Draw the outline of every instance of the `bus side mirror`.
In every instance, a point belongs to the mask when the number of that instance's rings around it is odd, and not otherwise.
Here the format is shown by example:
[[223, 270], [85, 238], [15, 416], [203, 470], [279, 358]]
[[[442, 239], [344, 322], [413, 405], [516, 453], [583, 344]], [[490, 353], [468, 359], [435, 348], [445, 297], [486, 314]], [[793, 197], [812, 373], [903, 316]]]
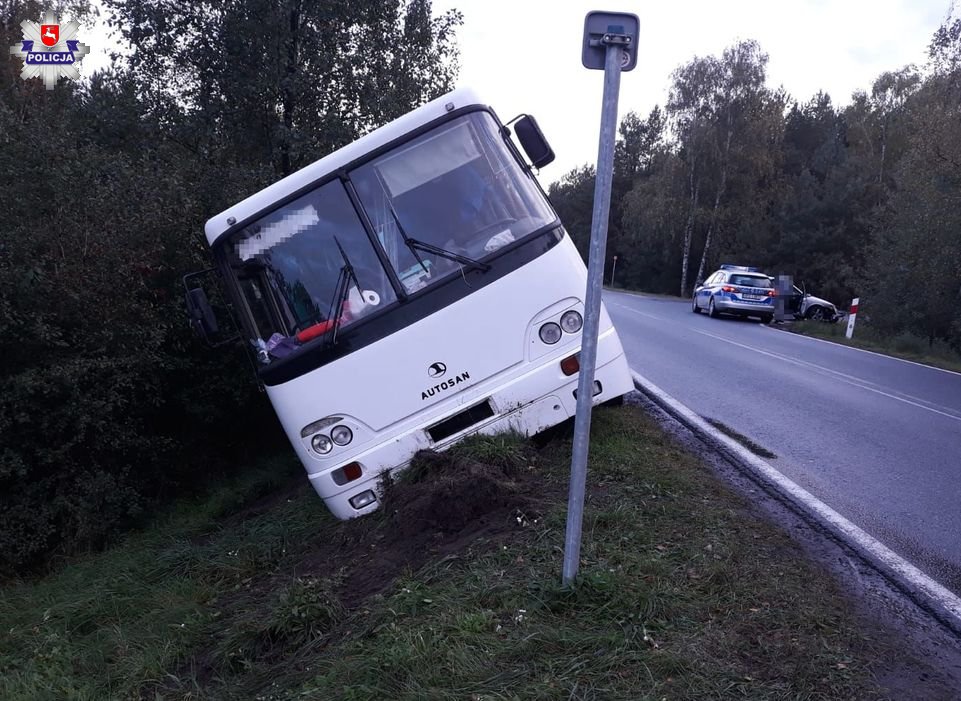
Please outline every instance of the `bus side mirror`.
[[539, 169], [554, 161], [555, 155], [534, 118], [529, 115], [525, 115], [516, 122], [514, 126], [515, 132], [522, 147], [531, 162], [532, 166]]
[[182, 278], [185, 292], [185, 303], [189, 325], [197, 336], [212, 348], [217, 348], [241, 339], [240, 333], [235, 332], [231, 334], [229, 329], [231, 316], [229, 307], [218, 306], [216, 310], [207, 295], [201, 279], [215, 273], [215, 268], [209, 268], [201, 271], [187, 274]]
[[198, 286], [187, 290], [185, 298], [189, 321], [196, 334], [206, 342], [211, 343], [211, 338], [219, 332], [219, 327], [213, 310], [203, 289]]

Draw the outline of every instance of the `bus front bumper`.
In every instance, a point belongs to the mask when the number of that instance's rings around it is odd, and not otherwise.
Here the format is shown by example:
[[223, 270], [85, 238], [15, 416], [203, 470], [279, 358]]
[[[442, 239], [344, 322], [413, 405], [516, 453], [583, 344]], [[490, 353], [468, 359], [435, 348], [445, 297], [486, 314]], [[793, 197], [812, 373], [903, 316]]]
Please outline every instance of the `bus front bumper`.
[[[348, 519], [372, 512], [379, 507], [384, 472], [394, 472], [406, 468], [417, 451], [427, 449], [442, 451], [469, 435], [476, 433], [492, 434], [510, 432], [533, 435], [572, 417], [576, 414], [576, 395], [579, 373], [566, 378], [560, 370], [558, 360], [554, 359], [501, 386], [490, 394], [478, 396], [476, 402], [464, 401], [447, 414], [432, 416], [421, 424], [387, 437], [376, 446], [351, 458], [348, 462], [358, 462], [364, 471], [360, 478], [342, 487], [335, 486], [332, 476], [333, 468], [308, 475], [311, 483], [337, 519]], [[593, 401], [595, 405], [625, 395], [634, 389], [628, 365], [616, 333], [611, 333], [607, 338], [613, 342], [599, 343]], [[435, 442], [427, 431], [459, 411], [489, 401], [495, 415]], [[520, 397], [539, 396], [536, 400], [522, 403]]]

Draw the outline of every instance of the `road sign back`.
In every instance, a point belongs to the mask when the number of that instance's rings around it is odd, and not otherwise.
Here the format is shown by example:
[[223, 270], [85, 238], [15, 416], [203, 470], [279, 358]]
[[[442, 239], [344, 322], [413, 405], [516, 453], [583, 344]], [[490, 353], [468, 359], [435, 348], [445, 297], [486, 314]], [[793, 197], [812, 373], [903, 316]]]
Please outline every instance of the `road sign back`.
[[598, 11], [593, 11], [588, 13], [585, 19], [582, 50], [582, 63], [587, 69], [605, 70], [606, 47], [611, 44], [621, 45], [621, 70], [625, 72], [633, 69], [637, 62], [637, 44], [639, 33], [639, 19], [637, 15], [629, 13], [617, 13]]

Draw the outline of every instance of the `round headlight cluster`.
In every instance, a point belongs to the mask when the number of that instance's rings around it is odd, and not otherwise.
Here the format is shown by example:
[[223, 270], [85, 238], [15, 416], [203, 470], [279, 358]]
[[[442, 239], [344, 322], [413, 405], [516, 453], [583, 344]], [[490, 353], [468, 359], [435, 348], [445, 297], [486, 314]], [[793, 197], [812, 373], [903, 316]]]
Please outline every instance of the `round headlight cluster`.
[[539, 338], [546, 344], [551, 345], [557, 343], [562, 338], [562, 331], [560, 326], [553, 322], [549, 322], [542, 325], [539, 330]]
[[331, 452], [335, 444], [339, 446], [344, 446], [348, 444], [352, 441], [353, 435], [351, 429], [344, 425], [339, 425], [330, 430], [330, 436], [319, 434], [314, 435], [311, 441], [311, 445], [314, 451], [321, 455], [325, 455]]
[[572, 334], [579, 332], [583, 325], [583, 319], [580, 313], [574, 310], [568, 310], [561, 316], [559, 325], [554, 322], [548, 322], [542, 325], [539, 330], [539, 337], [545, 344], [552, 345], [560, 341], [564, 332]]
[[563, 330], [568, 333], [576, 333], [582, 329], [583, 321], [581, 314], [574, 310], [570, 310], [561, 315], [560, 324]]
[[320, 454], [327, 454], [333, 449], [333, 443], [329, 437], [323, 434], [319, 434], [312, 437], [311, 444], [314, 451]]
[[336, 445], [343, 446], [349, 444], [353, 438], [352, 431], [346, 426], [340, 425], [333, 428], [331, 432], [331, 438]]

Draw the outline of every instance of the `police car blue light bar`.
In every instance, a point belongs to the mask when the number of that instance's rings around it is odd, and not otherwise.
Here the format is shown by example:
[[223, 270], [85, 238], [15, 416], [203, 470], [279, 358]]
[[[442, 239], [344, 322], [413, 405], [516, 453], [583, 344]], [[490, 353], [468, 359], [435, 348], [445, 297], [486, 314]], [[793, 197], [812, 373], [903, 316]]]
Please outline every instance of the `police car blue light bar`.
[[719, 269], [725, 270], [757, 273], [761, 272], [761, 268], [746, 266], [741, 266], [729, 264], [722, 264]]

